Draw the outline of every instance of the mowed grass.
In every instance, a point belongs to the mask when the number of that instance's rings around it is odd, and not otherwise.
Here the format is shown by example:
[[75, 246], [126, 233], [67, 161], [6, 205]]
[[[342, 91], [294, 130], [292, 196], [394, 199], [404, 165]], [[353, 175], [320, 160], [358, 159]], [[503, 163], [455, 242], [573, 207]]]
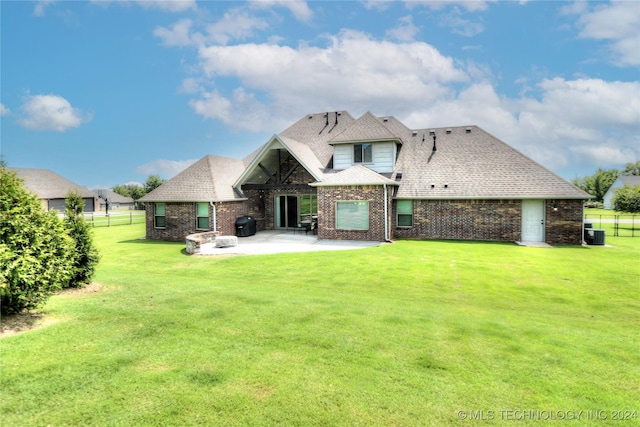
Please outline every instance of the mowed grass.
[[[485, 417], [484, 425], [504, 423], [509, 411], [584, 411], [579, 425], [601, 425], [601, 421], [587, 420], [587, 411], [597, 411], [640, 410], [640, 302], [639, 279], [640, 239], [606, 237], [610, 247], [525, 248], [509, 244], [467, 242], [403, 241], [363, 250], [254, 256], [190, 257], [183, 254], [184, 245], [140, 240], [144, 233], [143, 224], [94, 230], [103, 257], [95, 279], [104, 288], [100, 293], [54, 296], [43, 309], [49, 325], [0, 340], [2, 371], [0, 381], [2, 426], [50, 426], [325, 425], [474, 425], [472, 418]], [[518, 425], [537, 425], [540, 421], [520, 418]]]

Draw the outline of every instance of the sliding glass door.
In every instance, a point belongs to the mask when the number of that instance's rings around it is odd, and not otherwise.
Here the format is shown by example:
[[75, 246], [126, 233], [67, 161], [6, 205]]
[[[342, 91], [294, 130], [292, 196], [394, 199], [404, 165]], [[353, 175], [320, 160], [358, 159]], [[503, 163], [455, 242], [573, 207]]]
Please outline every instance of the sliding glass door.
[[275, 224], [276, 228], [280, 228], [297, 227], [298, 223], [305, 221], [311, 221], [313, 216], [317, 215], [317, 195], [283, 195], [281, 196], [276, 196], [275, 205]]

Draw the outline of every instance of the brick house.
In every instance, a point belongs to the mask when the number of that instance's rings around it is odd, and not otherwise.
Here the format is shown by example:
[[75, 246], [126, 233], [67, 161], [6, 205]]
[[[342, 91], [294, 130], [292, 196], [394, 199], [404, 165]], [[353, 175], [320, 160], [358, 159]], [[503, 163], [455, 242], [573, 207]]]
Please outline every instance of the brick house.
[[25, 188], [36, 195], [45, 210], [55, 210], [61, 213], [65, 211], [66, 205], [66, 197], [70, 191], [75, 191], [81, 196], [84, 202], [84, 212], [92, 212], [97, 211], [98, 203], [97, 198], [92, 191], [85, 187], [77, 184], [47, 169], [23, 168], [7, 168], [11, 171], [15, 173], [17, 177], [23, 180]]
[[257, 220], [257, 230], [288, 229], [314, 222], [319, 239], [388, 240], [402, 238], [545, 242], [552, 244], [581, 244], [582, 238], [583, 202], [589, 195], [476, 126], [429, 129], [410, 129], [393, 117], [377, 117], [369, 112], [356, 119], [345, 111], [307, 115], [242, 160], [213, 156], [206, 156], [140, 200], [147, 205], [147, 238], [180, 241], [193, 232], [213, 230], [229, 235], [235, 234], [235, 219], [248, 214]]

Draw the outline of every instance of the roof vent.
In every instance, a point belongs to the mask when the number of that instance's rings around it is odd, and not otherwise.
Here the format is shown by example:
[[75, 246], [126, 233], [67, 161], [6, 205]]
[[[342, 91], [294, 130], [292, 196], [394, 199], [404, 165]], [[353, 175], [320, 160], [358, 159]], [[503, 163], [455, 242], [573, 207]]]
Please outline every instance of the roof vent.
[[384, 117], [383, 120], [383, 122], [388, 122], [389, 120], [389, 118], [388, 117]]
[[445, 189], [448, 188], [448, 184], [444, 184], [444, 187]]
[[452, 130], [453, 129], [450, 128], [446, 129], [446, 134], [451, 134]]
[[431, 135], [435, 134], [435, 130], [429, 130], [429, 134]]
[[431, 184], [431, 188], [434, 189], [435, 188], [435, 184]]
[[310, 114], [308, 117], [308, 119], [312, 119], [313, 117], [314, 116]]
[[471, 133], [471, 127], [467, 127], [465, 130], [466, 133]]
[[396, 181], [400, 181], [402, 179], [403, 173], [401, 172], [397, 172], [396, 175]]
[[413, 137], [417, 136], [418, 131], [417, 133], [417, 131], [412, 131], [412, 135]]

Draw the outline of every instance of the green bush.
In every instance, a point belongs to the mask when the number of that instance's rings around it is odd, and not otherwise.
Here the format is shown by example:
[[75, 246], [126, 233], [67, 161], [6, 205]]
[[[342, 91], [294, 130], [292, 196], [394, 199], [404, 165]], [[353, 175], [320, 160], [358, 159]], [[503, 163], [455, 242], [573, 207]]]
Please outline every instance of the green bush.
[[34, 308], [45, 301], [54, 291], [66, 286], [72, 275], [72, 265], [74, 245], [63, 224], [54, 211], [45, 212], [36, 197], [25, 190], [20, 179], [3, 167], [0, 171], [0, 311], [4, 314], [11, 314]]
[[71, 238], [74, 240], [75, 246], [72, 269], [73, 269], [72, 276], [67, 286], [70, 287], [81, 287], [90, 282], [95, 272], [99, 259], [99, 254], [93, 243], [91, 229], [81, 214], [84, 209], [84, 201], [77, 191], [72, 191], [67, 194], [66, 201], [66, 209], [65, 226]]
[[616, 211], [634, 213], [640, 212], [640, 186], [628, 186], [626, 185], [616, 190], [612, 200], [612, 205]]

